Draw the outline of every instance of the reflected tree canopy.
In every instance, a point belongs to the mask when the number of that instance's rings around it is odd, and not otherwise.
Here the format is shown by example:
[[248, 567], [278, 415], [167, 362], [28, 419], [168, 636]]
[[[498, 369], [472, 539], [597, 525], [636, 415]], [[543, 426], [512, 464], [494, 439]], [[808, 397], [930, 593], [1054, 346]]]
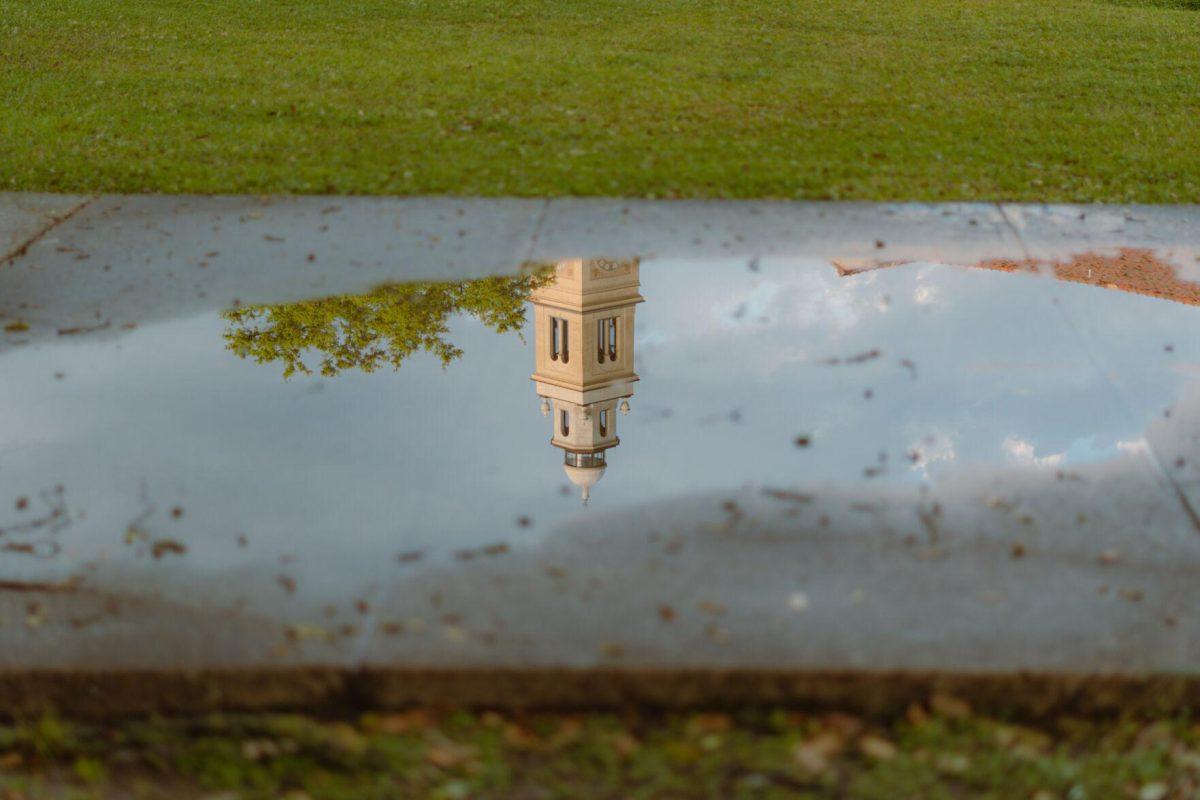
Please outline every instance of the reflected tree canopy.
[[339, 296], [287, 304], [242, 306], [223, 313], [229, 324], [224, 334], [228, 349], [243, 358], [251, 358], [260, 363], [282, 362], [284, 378], [297, 373], [312, 374], [315, 368], [327, 377], [352, 369], [370, 372], [388, 364], [397, 370], [405, 359], [417, 351], [430, 352], [447, 365], [462, 355], [462, 350], [446, 339], [449, 319], [455, 314], [468, 313], [498, 333], [519, 330], [525, 321], [525, 304], [530, 292], [553, 279], [553, 272], [545, 269], [517, 277], [494, 277], [468, 281], [386, 284], [364, 294]]

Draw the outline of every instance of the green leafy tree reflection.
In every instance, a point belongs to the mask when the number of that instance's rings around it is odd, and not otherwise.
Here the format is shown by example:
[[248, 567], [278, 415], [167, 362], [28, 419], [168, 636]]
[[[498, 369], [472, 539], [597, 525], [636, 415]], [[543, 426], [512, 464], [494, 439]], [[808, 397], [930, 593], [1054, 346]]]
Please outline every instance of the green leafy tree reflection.
[[229, 325], [224, 334], [228, 349], [243, 358], [251, 358], [260, 363], [282, 362], [284, 377], [314, 372], [305, 358], [320, 357], [319, 373], [331, 377], [351, 368], [371, 372], [387, 364], [398, 370], [403, 361], [417, 351], [428, 351], [447, 365], [462, 355], [462, 350], [446, 339], [449, 318], [458, 313], [470, 314], [498, 333], [519, 330], [525, 321], [525, 302], [532, 290], [552, 280], [553, 272], [542, 270], [517, 277], [495, 277], [459, 282], [385, 284], [365, 294], [340, 296], [286, 304], [241, 306], [223, 313]]

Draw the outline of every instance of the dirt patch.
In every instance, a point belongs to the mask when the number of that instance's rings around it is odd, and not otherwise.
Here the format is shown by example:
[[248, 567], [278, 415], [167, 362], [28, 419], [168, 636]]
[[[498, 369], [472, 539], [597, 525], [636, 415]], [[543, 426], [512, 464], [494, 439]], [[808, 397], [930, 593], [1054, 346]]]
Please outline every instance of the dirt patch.
[[1107, 256], [1089, 252], [1075, 256], [1069, 261], [1048, 262], [1030, 259], [1018, 261], [1001, 259], [981, 262], [978, 267], [1003, 271], [1030, 271], [1046, 268], [1052, 269], [1055, 276], [1061, 280], [1119, 290], [1194, 305], [1200, 305], [1200, 285], [1180, 278], [1172, 265], [1160, 259], [1151, 251], [1143, 249], [1122, 248], [1116, 256]]
[[[971, 267], [1007, 272], [1034, 272], [1050, 269], [1056, 277], [1061, 280], [1128, 292], [1193, 305], [1200, 305], [1200, 284], [1181, 279], [1172, 265], [1159, 258], [1150, 250], [1134, 248], [1122, 248], [1117, 255], [1105, 255], [1089, 252], [1073, 256], [1069, 261], [1051, 261], [1036, 259], [992, 259], [979, 262]], [[914, 263], [910, 260], [863, 262], [855, 261], [834, 261], [833, 265], [841, 277]]]
[[909, 705], [940, 693], [970, 698], [974, 706], [992, 713], [1031, 719], [1066, 713], [1096, 717], [1200, 710], [1200, 676], [1024, 674], [1006, 673], [965, 675], [882, 671], [820, 671], [665, 669], [389, 669], [287, 668], [236, 670], [89, 672], [51, 671], [0, 671], [0, 717], [27, 718], [49, 712], [83, 719], [142, 714], [184, 714], [234, 710], [252, 711], [293, 710], [340, 713], [416, 706], [572, 710], [638, 708], [679, 709], [784, 706], [811, 709], [841, 709], [877, 719], [901, 715]]

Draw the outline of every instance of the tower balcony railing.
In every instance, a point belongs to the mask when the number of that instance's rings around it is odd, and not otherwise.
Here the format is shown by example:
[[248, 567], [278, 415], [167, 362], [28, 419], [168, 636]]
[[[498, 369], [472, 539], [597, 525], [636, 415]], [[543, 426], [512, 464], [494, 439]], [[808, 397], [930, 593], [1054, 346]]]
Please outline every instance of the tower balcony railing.
[[606, 465], [605, 456], [605, 452], [603, 451], [592, 453], [579, 453], [566, 451], [564, 455], [564, 463], [568, 466], [587, 468], [602, 467]]

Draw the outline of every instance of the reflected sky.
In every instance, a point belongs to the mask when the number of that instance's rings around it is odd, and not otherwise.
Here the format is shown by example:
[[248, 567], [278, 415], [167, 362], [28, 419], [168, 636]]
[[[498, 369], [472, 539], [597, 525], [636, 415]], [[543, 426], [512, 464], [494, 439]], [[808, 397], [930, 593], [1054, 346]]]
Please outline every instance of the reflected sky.
[[[1200, 307], [1034, 275], [915, 263], [843, 276], [825, 261], [762, 261], [642, 262], [635, 337], [638, 384], [604, 475], [585, 509], [566, 480], [533, 384], [535, 335], [528, 329], [498, 333], [471, 313], [447, 317], [445, 336], [462, 354], [446, 365], [438, 353], [415, 348], [398, 368], [282, 377], [280, 364], [239, 357], [226, 346], [229, 320], [219, 312], [141, 326], [116, 338], [73, 336], [0, 354], [0, 528], [53, 510], [53, 490], [60, 485], [71, 522], [55, 535], [63, 550], [54, 560], [6, 552], [4, 566], [28, 575], [69, 575], [84, 566], [118, 562], [169, 564], [175, 555], [148, 553], [148, 541], [179, 541], [192, 569], [219, 569], [255, 560], [358, 568], [413, 551], [444, 559], [461, 550], [546, 536], [576, 517], [704, 491], [754, 486], [819, 491], [826, 486], [915, 493], [953, 474], [1000, 467], [1054, 473], [1144, 448], [1143, 433], [1194, 382], [1200, 362]], [[1115, 391], [1114, 370], [1137, 390]], [[315, 571], [314, 580], [339, 581], [336, 570]], [[147, 535], [131, 543], [131, 526]]]

